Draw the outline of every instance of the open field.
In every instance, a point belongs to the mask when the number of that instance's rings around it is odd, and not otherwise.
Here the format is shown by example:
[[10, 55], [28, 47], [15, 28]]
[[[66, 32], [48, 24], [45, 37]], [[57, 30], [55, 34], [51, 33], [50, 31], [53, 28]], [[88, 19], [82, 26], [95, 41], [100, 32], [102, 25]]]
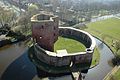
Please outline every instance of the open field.
[[107, 45], [108, 43], [108, 45], [115, 53], [115, 48], [111, 45], [113, 45], [113, 42], [117, 41], [115, 40], [120, 40], [120, 19], [114, 18], [112, 18], [104, 20], [91, 23], [88, 23], [87, 26], [88, 28], [84, 30], [99, 38], [105, 42]]
[[[99, 38], [103, 41], [112, 49], [115, 54], [116, 52], [116, 48], [115, 50], [114, 44], [116, 41], [120, 41], [120, 19], [116, 18], [112, 18], [104, 20], [91, 23], [87, 24], [87, 29], [84, 30]], [[120, 69], [115, 73], [114, 73], [110, 80], [120, 80]], [[120, 51], [118, 51], [117, 54], [120, 55]]]

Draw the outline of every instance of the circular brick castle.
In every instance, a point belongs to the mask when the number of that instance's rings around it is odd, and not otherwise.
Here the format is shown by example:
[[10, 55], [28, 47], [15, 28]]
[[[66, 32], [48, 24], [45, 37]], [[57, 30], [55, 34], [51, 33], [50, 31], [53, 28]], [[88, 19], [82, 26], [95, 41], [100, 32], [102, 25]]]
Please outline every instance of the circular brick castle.
[[[46, 14], [36, 14], [38, 15], [34, 15], [31, 19], [32, 27], [32, 35], [34, 42], [33, 46], [29, 48], [29, 56], [30, 60], [34, 63], [37, 69], [38, 70], [42, 70], [48, 73], [56, 74], [63, 73], [76, 72], [84, 70], [88, 70], [91, 64], [92, 58], [92, 57], [94, 50], [96, 44], [94, 38], [88, 33], [84, 31], [69, 27], [58, 27], [59, 20], [58, 17], [52, 15]], [[57, 40], [59, 35], [60, 36], [61, 36], [74, 39], [85, 45], [86, 49], [85, 51], [81, 52], [74, 53], [70, 54], [68, 54], [66, 50], [60, 50], [56, 52], [58, 53], [53, 52], [54, 50], [54, 44]]]

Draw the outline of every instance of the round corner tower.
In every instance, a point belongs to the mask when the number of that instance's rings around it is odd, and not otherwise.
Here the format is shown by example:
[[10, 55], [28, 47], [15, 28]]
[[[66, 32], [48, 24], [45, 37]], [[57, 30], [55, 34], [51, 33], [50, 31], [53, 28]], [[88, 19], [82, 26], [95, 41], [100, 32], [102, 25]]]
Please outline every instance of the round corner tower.
[[58, 32], [59, 34], [58, 27], [59, 20], [57, 16], [54, 16], [50, 14], [36, 14], [38, 15], [34, 15], [31, 19], [32, 29], [32, 36], [34, 41], [35, 39], [36, 43], [37, 43], [43, 48], [50, 51], [54, 51], [54, 44], [57, 40], [59, 35]]

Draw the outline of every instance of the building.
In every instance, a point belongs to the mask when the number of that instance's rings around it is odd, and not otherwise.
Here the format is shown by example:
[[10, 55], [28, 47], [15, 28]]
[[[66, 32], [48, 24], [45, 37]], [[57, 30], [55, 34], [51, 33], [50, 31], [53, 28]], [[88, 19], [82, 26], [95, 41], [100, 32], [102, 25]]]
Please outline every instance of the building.
[[44, 14], [36, 14], [38, 15], [34, 15], [31, 19], [32, 25], [32, 34], [34, 41], [35, 39], [37, 43], [43, 48], [50, 51], [54, 51], [54, 43], [57, 41], [58, 37], [58, 20], [59, 22], [58, 17], [52, 15]]
[[[54, 76], [56, 77], [57, 76], [69, 75], [70, 74], [73, 72], [80, 72], [87, 73], [87, 72], [90, 67], [92, 59], [92, 57], [94, 50], [96, 44], [94, 38], [88, 33], [84, 31], [69, 27], [59, 27], [58, 29], [58, 24], [59, 22], [58, 17], [55, 16], [50, 14], [46, 14], [42, 13], [43, 14], [38, 14], [34, 15], [31, 19], [32, 27], [32, 35], [34, 42], [33, 46], [30, 47], [28, 51], [30, 60], [36, 65], [37, 72], [39, 77]], [[67, 53], [66, 49], [62, 50], [57, 50], [57, 53], [53, 52], [54, 50], [54, 44], [57, 40], [58, 38], [58, 36], [62, 36], [71, 38], [76, 40], [84, 44], [86, 48], [85, 51], [81, 52], [78, 52], [70, 54]]]

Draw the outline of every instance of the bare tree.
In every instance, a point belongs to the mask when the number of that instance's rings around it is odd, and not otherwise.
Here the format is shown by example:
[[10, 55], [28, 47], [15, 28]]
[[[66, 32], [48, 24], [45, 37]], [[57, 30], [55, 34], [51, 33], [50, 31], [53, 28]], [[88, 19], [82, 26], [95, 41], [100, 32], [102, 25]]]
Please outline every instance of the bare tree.
[[35, 14], [37, 14], [39, 9], [38, 10], [38, 6], [36, 4], [32, 4], [32, 3], [28, 5], [28, 7], [27, 11], [30, 16], [30, 17]]
[[22, 15], [18, 18], [17, 23], [17, 25], [21, 27], [18, 29], [22, 30], [20, 31], [25, 34], [29, 31], [30, 31], [31, 27], [30, 29], [30, 19], [28, 15], [26, 14]]
[[0, 7], [0, 23], [1, 27], [6, 27], [6, 25], [10, 27], [13, 27], [15, 23], [16, 18], [16, 14], [13, 10], [2, 7]]

